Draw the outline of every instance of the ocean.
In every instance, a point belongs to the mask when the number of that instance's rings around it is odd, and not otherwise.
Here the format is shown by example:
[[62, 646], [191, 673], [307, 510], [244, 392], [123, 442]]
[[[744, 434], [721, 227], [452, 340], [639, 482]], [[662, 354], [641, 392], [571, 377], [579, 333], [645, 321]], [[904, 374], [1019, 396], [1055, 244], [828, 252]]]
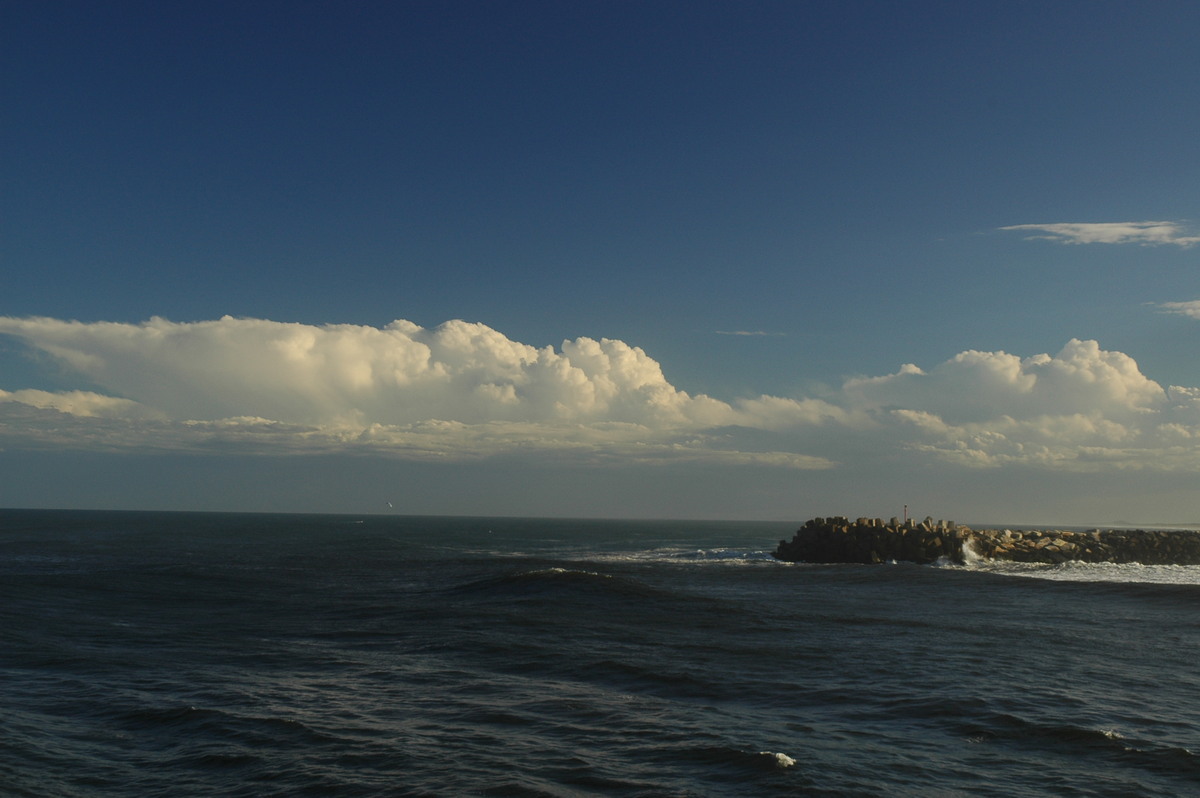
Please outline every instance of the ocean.
[[772, 523], [3, 510], [0, 521], [0, 795], [38, 798], [110, 796], [1200, 796], [1200, 569], [1195, 566], [808, 565], [776, 562], [769, 552], [802, 523]]

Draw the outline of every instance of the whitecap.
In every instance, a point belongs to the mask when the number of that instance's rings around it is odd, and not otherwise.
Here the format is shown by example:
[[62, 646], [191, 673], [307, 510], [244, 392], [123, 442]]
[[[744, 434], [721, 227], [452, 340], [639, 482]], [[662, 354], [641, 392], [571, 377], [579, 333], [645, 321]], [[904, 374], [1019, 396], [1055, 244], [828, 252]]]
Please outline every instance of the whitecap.
[[686, 566], [718, 565], [723, 566], [757, 566], [765, 563], [769, 565], [792, 565], [777, 559], [768, 551], [737, 548], [724, 548], [704, 549], [666, 547], [653, 549], [618, 552], [598, 552], [586, 554], [587, 559], [599, 562], [620, 562], [651, 563]]
[[1070, 561], [1055, 565], [992, 560], [968, 562], [967, 567], [974, 570], [1005, 575], [1057, 581], [1135, 583], [1147, 584], [1200, 585], [1200, 565], [1145, 565], [1138, 563], [1119, 563], [1103, 562], [1097, 563]]
[[794, 766], [797, 763], [795, 759], [781, 752], [759, 751], [760, 756], [772, 758], [776, 766], [782, 769]]

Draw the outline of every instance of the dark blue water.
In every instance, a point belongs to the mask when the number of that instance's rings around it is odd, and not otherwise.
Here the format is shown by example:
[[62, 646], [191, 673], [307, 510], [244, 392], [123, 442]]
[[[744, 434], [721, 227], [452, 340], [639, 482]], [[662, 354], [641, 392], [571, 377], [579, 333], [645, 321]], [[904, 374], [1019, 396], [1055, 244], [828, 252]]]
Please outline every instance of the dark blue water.
[[786, 524], [0, 511], [0, 794], [8, 796], [736, 796], [1174, 796], [1200, 794], [1200, 569], [1132, 566], [810, 566], [776, 563], [766, 554], [794, 528]]

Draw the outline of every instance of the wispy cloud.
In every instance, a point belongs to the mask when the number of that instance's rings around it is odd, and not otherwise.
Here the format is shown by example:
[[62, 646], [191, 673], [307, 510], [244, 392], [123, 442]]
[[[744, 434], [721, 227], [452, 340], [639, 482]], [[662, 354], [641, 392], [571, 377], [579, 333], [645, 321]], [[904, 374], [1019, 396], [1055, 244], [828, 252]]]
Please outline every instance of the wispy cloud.
[[1138, 222], [1025, 224], [998, 228], [1005, 231], [1027, 231], [1040, 234], [1027, 236], [1029, 240], [1048, 240], [1066, 244], [1116, 244], [1171, 245], [1187, 248], [1200, 242], [1200, 236], [1193, 234], [1177, 222], [1163, 221], [1143, 221]]
[[1158, 305], [1164, 312], [1179, 315], [1183, 315], [1200, 320], [1200, 300], [1192, 300], [1190, 301], [1165, 302]]
[[[1161, 387], [1125, 353], [1102, 350], [1096, 341], [1072, 340], [1057, 353], [1022, 357], [1004, 352], [966, 351], [928, 369], [907, 363], [890, 375], [852, 378], [823, 398], [761, 396], [727, 401], [680, 391], [666, 379], [659, 364], [639, 348], [617, 340], [580, 338], [542, 349], [517, 342], [486, 326], [453, 320], [430, 330], [402, 320], [381, 328], [351, 325], [310, 325], [232, 318], [181, 324], [155, 318], [142, 324], [92, 323], [0, 317], [0, 333], [19, 337], [105, 391], [0, 390], [0, 447], [290, 455], [346, 453], [420, 461], [451, 462], [503, 457], [567, 464], [689, 464], [827, 470], [901, 456], [913, 464], [932, 459], [953, 468], [1024, 467], [1082, 471], [1134, 469], [1193, 471], [1200, 467], [1200, 388]], [[1164, 310], [1200, 316], [1200, 301], [1163, 304]]]
[[719, 335], [736, 336], [748, 336], [752, 337], [756, 336], [765, 337], [781, 337], [786, 334], [780, 332], [756, 331], [732, 331], [718, 330], [714, 332]]

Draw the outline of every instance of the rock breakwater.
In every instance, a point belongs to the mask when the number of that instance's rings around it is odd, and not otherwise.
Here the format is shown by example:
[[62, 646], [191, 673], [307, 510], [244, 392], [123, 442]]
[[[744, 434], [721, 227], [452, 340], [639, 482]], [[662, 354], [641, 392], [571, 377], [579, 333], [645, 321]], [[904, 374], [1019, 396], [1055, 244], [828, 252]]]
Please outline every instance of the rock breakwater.
[[790, 541], [781, 540], [772, 555], [781, 560], [814, 563], [880, 563], [893, 560], [927, 563], [943, 560], [960, 564], [971, 558], [1057, 564], [1066, 561], [1190, 565], [1200, 564], [1200, 532], [1175, 530], [1038, 530], [976, 529], [928, 517], [923, 521], [870, 518], [849, 519], [841, 516], [809, 519]]

